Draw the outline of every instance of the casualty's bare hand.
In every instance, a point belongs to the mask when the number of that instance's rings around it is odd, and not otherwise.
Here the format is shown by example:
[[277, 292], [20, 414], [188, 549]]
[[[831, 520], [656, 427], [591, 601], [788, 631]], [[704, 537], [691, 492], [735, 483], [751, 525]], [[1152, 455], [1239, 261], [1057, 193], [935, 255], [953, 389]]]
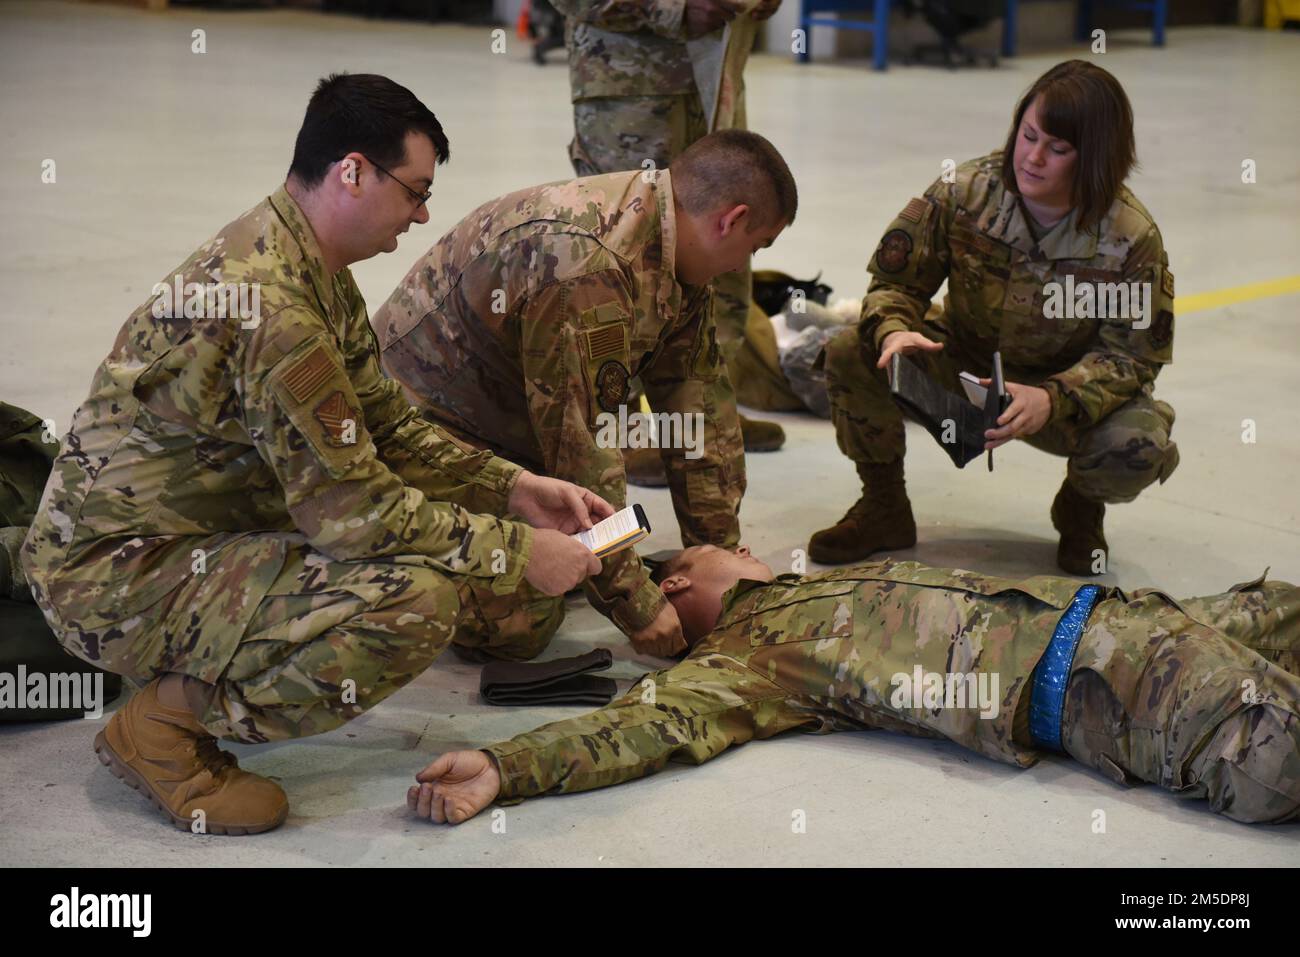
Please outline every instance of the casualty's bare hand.
[[509, 511], [521, 517], [536, 528], [553, 529], [567, 533], [574, 533], [591, 528], [593, 524], [613, 514], [615, 510], [608, 502], [593, 492], [569, 482], [524, 471], [520, 475], [511, 491], [507, 505]]
[[[1004, 387], [1013, 400], [997, 421], [1000, 428], [985, 431], [986, 444], [985, 449], [994, 450], [1014, 438], [1033, 435], [1045, 425], [1050, 417], [1052, 404], [1050, 395], [1047, 390], [1039, 387], [1007, 382]], [[991, 388], [992, 383], [990, 379], [980, 379], [981, 384]]]
[[665, 602], [664, 606], [652, 622], [629, 636], [630, 642], [638, 653], [654, 655], [660, 657], [672, 657], [686, 650], [686, 644], [680, 620], [671, 602]]
[[731, 0], [686, 0], [684, 19], [687, 37], [692, 39], [718, 30], [740, 12], [741, 5]]
[[483, 751], [456, 751], [442, 754], [416, 775], [417, 785], [408, 789], [407, 800], [408, 808], [421, 818], [437, 823], [459, 824], [474, 816], [490, 804], [500, 794], [500, 776], [494, 761]]
[[601, 561], [589, 548], [565, 533], [549, 529], [535, 529], [531, 553], [524, 571], [526, 580], [545, 595], [559, 596], [574, 588], [591, 575], [598, 573], [601, 568]]
[[930, 352], [937, 352], [943, 348], [943, 344], [929, 339], [920, 333], [909, 331], [896, 331], [886, 336], [881, 344], [881, 355], [876, 368], [887, 368], [894, 354], [899, 353], [906, 355], [919, 350]]

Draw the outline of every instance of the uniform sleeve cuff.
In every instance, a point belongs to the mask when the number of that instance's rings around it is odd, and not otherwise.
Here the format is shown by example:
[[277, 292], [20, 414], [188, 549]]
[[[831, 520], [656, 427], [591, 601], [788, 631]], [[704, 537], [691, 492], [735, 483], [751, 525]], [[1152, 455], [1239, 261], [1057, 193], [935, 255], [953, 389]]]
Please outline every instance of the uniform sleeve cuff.
[[628, 598], [617, 605], [611, 616], [618, 627], [629, 636], [651, 624], [662, 610], [667, 601], [659, 587], [647, 576], [641, 586]]
[[904, 320], [897, 318], [887, 318], [877, 322], [873, 332], [873, 344], [878, 355], [881, 351], [884, 338], [895, 332], [904, 331], [910, 331], [910, 327]]
[[[490, 536], [486, 555], [479, 555], [482, 566], [491, 572], [504, 561], [504, 571], [495, 573], [490, 586], [491, 590], [496, 595], [512, 594], [520, 588], [531, 553], [535, 531], [527, 523], [499, 520], [500, 536]], [[499, 548], [502, 554], [495, 554]]]
[[526, 768], [520, 756], [526, 751], [521, 746], [510, 741], [506, 741], [481, 749], [485, 753], [493, 760], [499, 775], [499, 790], [496, 803], [517, 803], [524, 798], [541, 792], [528, 789], [523, 785], [527, 779]]
[[1065, 391], [1063, 384], [1057, 380], [1050, 379], [1042, 383], [1040, 387], [1048, 393], [1051, 403], [1051, 409], [1049, 417], [1049, 424], [1055, 424], [1070, 418], [1074, 410], [1074, 404]]

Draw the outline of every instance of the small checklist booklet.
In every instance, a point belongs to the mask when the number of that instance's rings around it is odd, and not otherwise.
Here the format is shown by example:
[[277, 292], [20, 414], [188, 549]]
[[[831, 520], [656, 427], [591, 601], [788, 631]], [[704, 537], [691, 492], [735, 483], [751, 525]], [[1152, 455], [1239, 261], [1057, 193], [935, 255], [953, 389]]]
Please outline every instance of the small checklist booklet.
[[625, 508], [598, 523], [588, 530], [577, 533], [572, 536], [593, 551], [597, 556], [602, 558], [623, 548], [633, 545], [647, 536], [651, 529], [641, 505], [637, 504]]

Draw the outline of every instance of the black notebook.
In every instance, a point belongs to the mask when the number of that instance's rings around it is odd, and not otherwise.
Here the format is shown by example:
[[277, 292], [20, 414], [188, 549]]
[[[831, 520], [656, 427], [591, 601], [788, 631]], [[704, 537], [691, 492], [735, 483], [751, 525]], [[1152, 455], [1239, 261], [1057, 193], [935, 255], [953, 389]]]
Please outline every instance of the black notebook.
[[[997, 427], [996, 421], [1008, 404], [1003, 377], [1000, 353], [994, 353], [992, 383], [982, 407], [945, 389], [932, 379], [914, 362], [897, 353], [892, 358], [890, 369], [891, 394], [908, 415], [924, 427], [947, 453], [957, 467], [962, 468], [984, 451], [984, 431]], [[992, 454], [990, 450], [988, 464], [992, 470]]]

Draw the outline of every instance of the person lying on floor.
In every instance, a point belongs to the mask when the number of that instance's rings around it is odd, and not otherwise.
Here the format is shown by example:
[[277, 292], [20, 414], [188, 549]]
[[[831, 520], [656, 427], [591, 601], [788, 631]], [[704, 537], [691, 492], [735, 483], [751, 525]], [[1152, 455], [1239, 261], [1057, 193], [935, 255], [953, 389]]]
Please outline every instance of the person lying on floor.
[[1046, 751], [1061, 751], [1121, 782], [1150, 781], [1187, 798], [1207, 798], [1212, 809], [1237, 821], [1282, 823], [1300, 817], [1300, 587], [1262, 577], [1210, 597], [1176, 600], [1153, 588], [1131, 592], [1052, 575], [1013, 580], [910, 562], [881, 561], [809, 576], [778, 575], [748, 552], [700, 545], [680, 552], [656, 571], [655, 578], [676, 609], [692, 647], [682, 662], [641, 679], [609, 706], [581, 717], [555, 722], [481, 750], [446, 752], [419, 773], [407, 796], [410, 810], [437, 823], [466, 821], [493, 802], [603, 787], [659, 771], [670, 759], [699, 765], [733, 745], [797, 728], [812, 733], [883, 728], [925, 737], [943, 737], [995, 760], [1028, 768]]

